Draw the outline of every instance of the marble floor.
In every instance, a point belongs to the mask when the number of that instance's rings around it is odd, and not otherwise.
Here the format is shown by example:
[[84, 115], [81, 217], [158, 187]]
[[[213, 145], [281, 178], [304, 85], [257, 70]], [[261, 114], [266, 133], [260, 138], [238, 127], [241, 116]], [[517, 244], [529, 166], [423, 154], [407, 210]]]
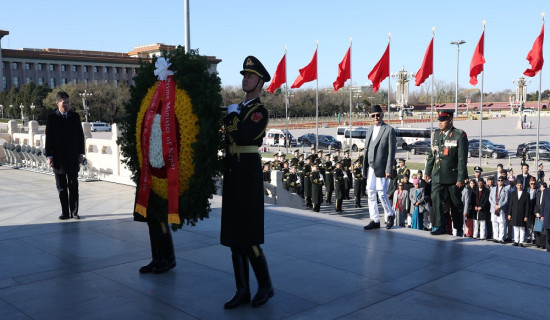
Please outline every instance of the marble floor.
[[[223, 304], [235, 291], [229, 248], [219, 245], [221, 197], [213, 197], [211, 218], [173, 233], [178, 267], [162, 275], [138, 274], [138, 268], [149, 261], [150, 253], [146, 225], [132, 220], [134, 187], [104, 182], [80, 182], [81, 220], [59, 221], [59, 205], [53, 176], [0, 167], [0, 319], [324, 319], [544, 319], [550, 308], [545, 302], [550, 293], [550, 255], [543, 251], [448, 236], [431, 236], [426, 232], [403, 228], [383, 229], [366, 232], [362, 228], [368, 221], [367, 214], [353, 218], [337, 215], [326, 209], [320, 213], [266, 205], [265, 224], [266, 241], [263, 247], [269, 265], [276, 296], [260, 308], [244, 306], [234, 310], [223, 310]], [[254, 279], [251, 284], [254, 293], [257, 284]]]

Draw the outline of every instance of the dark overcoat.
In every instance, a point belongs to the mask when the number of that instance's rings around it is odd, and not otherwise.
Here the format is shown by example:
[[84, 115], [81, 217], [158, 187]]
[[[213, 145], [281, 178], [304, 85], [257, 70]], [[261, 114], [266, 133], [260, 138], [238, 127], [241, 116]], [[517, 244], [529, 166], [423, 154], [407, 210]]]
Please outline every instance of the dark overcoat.
[[511, 215], [511, 225], [516, 226], [525, 227], [524, 217], [529, 218], [530, 206], [530, 200], [529, 193], [524, 190], [518, 199], [518, 191], [514, 190], [510, 195], [509, 202], [508, 215]]
[[74, 174], [78, 172], [80, 168], [79, 157], [85, 154], [85, 143], [84, 136], [79, 114], [71, 110], [68, 111], [66, 119], [58, 109], [55, 112], [48, 115], [46, 129], [45, 156], [53, 158], [53, 171], [57, 174]]
[[230, 153], [231, 146], [262, 146], [268, 121], [268, 112], [258, 98], [242, 107], [240, 113], [233, 112], [227, 115], [224, 120], [227, 148], [225, 158], [225, 164], [223, 182], [222, 213], [221, 222], [221, 245], [233, 247], [247, 247], [264, 243], [264, 197], [262, 167], [259, 153]]

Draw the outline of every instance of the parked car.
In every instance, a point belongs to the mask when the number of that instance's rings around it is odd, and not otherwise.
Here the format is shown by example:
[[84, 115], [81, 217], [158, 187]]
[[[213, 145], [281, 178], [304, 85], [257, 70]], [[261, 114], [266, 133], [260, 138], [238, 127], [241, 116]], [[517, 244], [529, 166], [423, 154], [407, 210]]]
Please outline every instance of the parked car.
[[[550, 159], [550, 146], [543, 145], [539, 145], [539, 148], [538, 159]], [[533, 149], [532, 147], [528, 152], [527, 150], [526, 156], [528, 160], [533, 159], [535, 159], [537, 150], [536, 149], [536, 145]]]
[[112, 128], [106, 123], [104, 122], [92, 122], [91, 125], [91, 131], [94, 132], [100, 131], [111, 132]]
[[[526, 148], [526, 152], [530, 151], [532, 149], [536, 149], [536, 141], [531, 141], [529, 142], [520, 144], [517, 146], [516, 155], [516, 156], [520, 157], [524, 148]], [[539, 146], [546, 146], [550, 147], [550, 141], [541, 140], [540, 142], [539, 140]]]
[[[494, 158], [494, 159], [507, 157], [508, 153], [506, 149], [497, 148], [490, 144], [484, 143], [483, 142], [481, 151], [482, 153], [482, 157], [486, 156]], [[468, 153], [468, 157], [479, 157], [479, 142], [470, 142], [469, 144]]]
[[288, 141], [291, 142], [289, 146], [293, 147], [297, 145], [297, 142], [293, 135], [288, 131], [287, 130], [271, 129], [267, 131], [264, 143], [265, 144], [269, 146], [286, 146], [286, 142], [287, 143], [285, 138], [288, 137]]
[[408, 150], [411, 154], [415, 155], [416, 154], [428, 154], [431, 150], [431, 145], [430, 141], [417, 141], [406, 145], [408, 147], [404, 150]]
[[[486, 139], [481, 140], [485, 143], [491, 144], [496, 147], [502, 149], [506, 149], [504, 144], [499, 144], [495, 143], [490, 140]], [[478, 142], [479, 142], [479, 139], [473, 139], [468, 141], [471, 143]]]
[[[318, 144], [319, 148], [326, 149], [330, 147], [332, 149], [341, 149], [342, 145], [340, 141], [336, 140], [333, 136], [327, 135], [318, 135]], [[298, 138], [298, 142], [306, 146], [314, 146], [316, 143], [316, 135], [312, 133], [307, 134], [303, 135]]]

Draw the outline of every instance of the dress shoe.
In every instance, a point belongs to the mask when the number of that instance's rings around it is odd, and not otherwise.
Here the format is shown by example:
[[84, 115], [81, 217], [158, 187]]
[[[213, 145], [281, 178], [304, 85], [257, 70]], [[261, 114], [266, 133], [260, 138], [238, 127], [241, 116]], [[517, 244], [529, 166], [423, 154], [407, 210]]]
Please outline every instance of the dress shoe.
[[457, 229], [456, 234], [457, 237], [463, 237], [464, 235], [463, 229]]
[[519, 243], [519, 247], [524, 247], [523, 243]]
[[377, 222], [371, 221], [368, 225], [364, 226], [364, 230], [366, 230], [379, 229], [380, 227], [380, 222]]
[[63, 215], [59, 216], [60, 221], [61, 220], [65, 220], [70, 219], [70, 216], [68, 215]]
[[80, 218], [81, 217], [77, 214], [75, 214], [74, 213], [73, 218], [79, 220]]
[[273, 288], [270, 283], [268, 286], [258, 288], [258, 291], [254, 297], [251, 302], [252, 307], [256, 307], [260, 306], [264, 304], [271, 298], [274, 296], [274, 292]]
[[520, 244], [516, 242], [515, 242], [511, 245], [513, 246], [517, 246]]
[[503, 240], [499, 240], [498, 243], [503, 244], [505, 244], [505, 241]]
[[446, 231], [444, 227], [438, 227], [433, 231], [431, 231], [431, 235], [441, 235], [446, 234]]
[[163, 259], [153, 267], [152, 270], [153, 273], [158, 274], [164, 273], [170, 270], [176, 266], [176, 262], [175, 259]]
[[395, 216], [389, 216], [388, 219], [386, 226], [386, 229], [391, 229], [394, 225]]

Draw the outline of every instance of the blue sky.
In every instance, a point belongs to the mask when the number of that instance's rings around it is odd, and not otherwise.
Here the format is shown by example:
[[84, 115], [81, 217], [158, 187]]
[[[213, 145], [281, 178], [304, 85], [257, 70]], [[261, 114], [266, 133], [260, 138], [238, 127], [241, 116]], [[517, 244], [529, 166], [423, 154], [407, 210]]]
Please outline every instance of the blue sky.
[[[468, 82], [470, 61], [482, 31], [482, 21], [486, 19], [484, 92], [514, 89], [513, 79], [518, 78], [528, 66], [526, 57], [541, 29], [541, 12], [550, 12], [550, 0], [510, 1], [469, 0], [455, 1], [364, 1], [284, 0], [272, 1], [250, 0], [190, 0], [191, 24], [191, 47], [199, 50], [201, 54], [213, 55], [223, 60], [217, 67], [223, 85], [240, 85], [242, 62], [247, 55], [257, 56], [272, 75], [287, 46], [287, 81], [291, 84], [298, 75], [298, 70], [308, 64], [313, 55], [318, 40], [319, 88], [331, 86], [337, 75], [337, 66], [346, 52], [352, 37], [352, 77], [355, 86], [368, 84], [367, 76], [385, 50], [391, 31], [391, 72], [398, 72], [403, 65], [408, 72], [416, 72], [420, 67], [424, 54], [432, 35], [431, 29], [435, 26], [434, 55], [435, 79], [454, 83], [456, 76], [456, 46], [451, 45], [450, 41], [465, 40], [460, 52], [459, 86], [473, 88]], [[128, 52], [135, 46], [154, 43], [184, 44], [184, 19], [183, 0], [169, 0], [145, 1], [141, 0], [83, 1], [0, 0], [2, 11], [0, 29], [9, 31], [10, 35], [2, 39], [2, 48], [58, 48]], [[538, 89], [538, 74], [528, 88], [529, 93]], [[543, 73], [542, 82], [543, 91], [547, 87], [549, 71]], [[312, 81], [301, 88], [312, 88], [316, 84]], [[380, 88], [388, 88], [386, 79]], [[392, 91], [396, 84], [392, 79]], [[548, 69], [548, 60], [543, 71]]]

